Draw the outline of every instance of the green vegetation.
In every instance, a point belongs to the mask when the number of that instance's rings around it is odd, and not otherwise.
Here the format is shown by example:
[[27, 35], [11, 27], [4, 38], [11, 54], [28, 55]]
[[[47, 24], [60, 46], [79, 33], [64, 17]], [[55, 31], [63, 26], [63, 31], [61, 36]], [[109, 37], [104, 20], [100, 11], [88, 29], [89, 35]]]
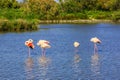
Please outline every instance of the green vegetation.
[[36, 27], [37, 23], [38, 25], [37, 20], [27, 21], [23, 19], [9, 20], [5, 19], [1, 19], [0, 22], [0, 31], [10, 32], [13, 31], [17, 32], [26, 31], [31, 31], [39, 29]]
[[120, 0], [59, 0], [59, 2], [55, 2], [54, 0], [22, 0], [24, 1], [20, 3], [15, 0], [0, 0], [0, 32], [1, 30], [10, 31], [16, 31], [16, 30], [20, 31], [25, 29], [26, 30], [33, 30], [37, 29], [37, 24], [38, 24], [40, 20], [80, 20], [82, 19], [93, 20], [97, 19], [102, 20], [111, 20], [115, 21], [115, 22], [120, 20]]

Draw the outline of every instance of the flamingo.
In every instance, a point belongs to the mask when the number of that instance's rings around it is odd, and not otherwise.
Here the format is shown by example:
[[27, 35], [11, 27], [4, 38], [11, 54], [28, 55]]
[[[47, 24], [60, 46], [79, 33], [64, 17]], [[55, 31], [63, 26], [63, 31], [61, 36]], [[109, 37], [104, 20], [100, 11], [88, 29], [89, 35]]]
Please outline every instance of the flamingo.
[[46, 40], [39, 40], [37, 44], [40, 48], [41, 46], [42, 52], [42, 56], [45, 56], [45, 49], [50, 48], [51, 48], [50, 44], [49, 46], [50, 42]]
[[80, 45], [80, 43], [75, 41], [73, 44], [76, 49], [75, 52], [78, 52], [78, 48]]
[[28, 55], [30, 56], [30, 49], [34, 49], [34, 47], [33, 40], [31, 39], [27, 39], [29, 40], [25, 41], [25, 44], [28, 48], [28, 53], [29, 51]]
[[98, 53], [98, 49], [96, 44], [99, 43], [100, 44], [101, 43], [100, 39], [96, 38], [98, 37], [94, 37], [89, 40], [94, 43], [94, 52], [95, 54], [97, 50]]
[[75, 46], [73, 47], [79, 47], [80, 45], [80, 43], [75, 41], [73, 45]]

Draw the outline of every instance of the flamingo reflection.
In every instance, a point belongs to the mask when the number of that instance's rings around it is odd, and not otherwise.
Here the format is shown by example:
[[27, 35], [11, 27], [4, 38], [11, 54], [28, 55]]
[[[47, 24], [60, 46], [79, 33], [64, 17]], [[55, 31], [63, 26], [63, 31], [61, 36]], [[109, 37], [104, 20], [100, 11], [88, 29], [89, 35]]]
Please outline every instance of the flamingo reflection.
[[[98, 54], [94, 54], [91, 58], [91, 70], [93, 73], [92, 77], [95, 78], [94, 80], [96, 80], [99, 78], [100, 72], [100, 68], [99, 55]], [[97, 79], [96, 79], [96, 78], [97, 78]]]
[[46, 75], [48, 75], [48, 70], [50, 67], [49, 66], [51, 62], [51, 60], [45, 56], [41, 56], [38, 58], [39, 66], [39, 71], [38, 69], [39, 73], [38, 77], [39, 75], [39, 80], [51, 80], [48, 78], [50, 77]]
[[32, 72], [33, 70], [33, 63], [34, 65], [33, 60], [31, 57], [28, 57], [25, 62], [25, 69], [27, 76], [27, 80], [34, 80], [34, 76]]
[[76, 53], [74, 56], [74, 63], [79, 63], [81, 59], [79, 54]]
[[80, 76], [81, 74], [81, 73], [80, 61], [81, 61], [80, 55], [76, 53], [74, 56], [73, 60], [73, 64], [72, 67], [74, 72], [73, 77], [74, 75], [75, 80], [79, 80], [77, 79], [81, 80]]
[[50, 59], [45, 56], [42, 56], [38, 58], [38, 61], [41, 66], [46, 66], [52, 61]]

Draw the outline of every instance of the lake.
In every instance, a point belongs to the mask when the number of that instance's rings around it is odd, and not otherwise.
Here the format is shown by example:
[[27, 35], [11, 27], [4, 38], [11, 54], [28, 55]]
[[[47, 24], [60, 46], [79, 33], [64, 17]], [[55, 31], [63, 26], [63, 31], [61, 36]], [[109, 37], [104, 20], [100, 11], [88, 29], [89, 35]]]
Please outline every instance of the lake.
[[[98, 24], [41, 24], [39, 30], [35, 32], [12, 33], [1, 33], [0, 36], [0, 80], [120, 80], [120, 24], [108, 24], [100, 23]], [[39, 40], [46, 40], [50, 41], [51, 48], [47, 49], [46, 50], [46, 56], [44, 57], [41, 56], [41, 49], [40, 47], [36, 45]], [[32, 51], [31, 49], [31, 54], [29, 58], [28, 56], [28, 49], [24, 44], [27, 39], [33, 39], [35, 47]], [[102, 42], [101, 44], [97, 44], [98, 48], [98, 53], [94, 55], [94, 46], [92, 42], [89, 40], [93, 37], [98, 37]], [[80, 42], [80, 45], [76, 53], [76, 50], [73, 45], [74, 41], [76, 41]]]

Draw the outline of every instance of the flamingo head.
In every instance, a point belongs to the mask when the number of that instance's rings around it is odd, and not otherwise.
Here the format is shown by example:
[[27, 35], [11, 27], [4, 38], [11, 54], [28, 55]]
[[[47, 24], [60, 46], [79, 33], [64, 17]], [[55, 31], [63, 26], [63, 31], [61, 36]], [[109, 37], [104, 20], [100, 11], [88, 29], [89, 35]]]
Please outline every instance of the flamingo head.
[[30, 48], [33, 49], [34, 47], [33, 41], [34, 40], [30, 39], [29, 40], [25, 42], [25, 45]]
[[32, 43], [33, 43], [33, 40], [31, 39], [27, 40]]

